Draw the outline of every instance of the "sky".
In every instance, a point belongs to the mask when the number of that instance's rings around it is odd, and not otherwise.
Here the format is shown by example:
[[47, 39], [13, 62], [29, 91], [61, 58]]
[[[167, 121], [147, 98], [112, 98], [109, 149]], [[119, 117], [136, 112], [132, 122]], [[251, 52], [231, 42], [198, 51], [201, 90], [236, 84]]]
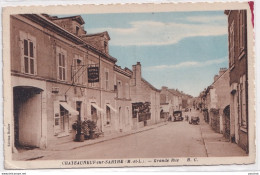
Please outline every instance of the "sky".
[[142, 76], [154, 86], [159, 89], [163, 86], [170, 88], [178, 89], [193, 96], [198, 96], [201, 91], [212, 83], [214, 75], [218, 73], [219, 69], [223, 67], [228, 67], [228, 60], [227, 17], [223, 11], [202, 11], [200, 12], [174, 12], [152, 13], [131, 13], [109, 14], [83, 14], [81, 15], [85, 22], [84, 27], [88, 34], [97, 33], [105, 31], [109, 33], [111, 39], [109, 42], [109, 54], [117, 59], [117, 65], [130, 68], [139, 61], [142, 66]]

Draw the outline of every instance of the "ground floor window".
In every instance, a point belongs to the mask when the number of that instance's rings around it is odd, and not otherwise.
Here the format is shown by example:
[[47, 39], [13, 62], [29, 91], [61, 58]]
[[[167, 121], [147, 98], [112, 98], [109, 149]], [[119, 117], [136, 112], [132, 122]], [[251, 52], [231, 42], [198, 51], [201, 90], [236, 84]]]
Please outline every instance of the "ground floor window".
[[96, 124], [97, 120], [97, 112], [96, 108], [94, 108], [91, 104], [91, 112], [92, 122], [93, 120]]
[[109, 125], [110, 125], [111, 119], [111, 111], [109, 107], [107, 105], [106, 107], [106, 124]]
[[[67, 110], [63, 107], [60, 105], [60, 115], [59, 122], [58, 122], [60, 125], [60, 131], [62, 132], [66, 131], [67, 128], [68, 130], [69, 126], [69, 114]], [[56, 124], [56, 121], [55, 122]]]

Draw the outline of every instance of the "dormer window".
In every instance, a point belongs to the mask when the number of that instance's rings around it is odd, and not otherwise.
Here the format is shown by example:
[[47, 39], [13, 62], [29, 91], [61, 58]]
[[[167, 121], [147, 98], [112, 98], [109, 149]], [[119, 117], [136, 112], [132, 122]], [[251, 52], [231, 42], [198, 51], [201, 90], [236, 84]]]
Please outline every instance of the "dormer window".
[[80, 34], [79, 33], [79, 28], [80, 27], [76, 26], [76, 35]]
[[107, 41], [104, 41], [104, 49], [107, 54], [108, 51], [108, 45]]

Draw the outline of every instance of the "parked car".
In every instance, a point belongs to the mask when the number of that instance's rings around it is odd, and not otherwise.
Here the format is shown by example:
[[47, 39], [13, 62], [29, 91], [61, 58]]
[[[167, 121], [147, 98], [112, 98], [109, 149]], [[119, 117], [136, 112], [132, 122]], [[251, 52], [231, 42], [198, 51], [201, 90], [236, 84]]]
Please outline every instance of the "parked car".
[[191, 118], [189, 122], [189, 124], [194, 124], [198, 125], [200, 121], [199, 117], [197, 116], [198, 117], [191, 116]]
[[174, 111], [173, 114], [173, 121], [182, 121], [183, 119], [182, 115], [182, 111]]

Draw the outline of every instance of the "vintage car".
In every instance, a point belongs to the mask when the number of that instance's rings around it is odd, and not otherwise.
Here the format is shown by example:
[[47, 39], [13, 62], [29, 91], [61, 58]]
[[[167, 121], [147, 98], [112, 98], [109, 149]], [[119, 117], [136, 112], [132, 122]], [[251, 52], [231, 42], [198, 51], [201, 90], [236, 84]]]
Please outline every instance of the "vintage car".
[[189, 122], [189, 124], [194, 124], [198, 125], [200, 121], [200, 119], [197, 115], [197, 117], [191, 116], [191, 118]]
[[182, 115], [182, 111], [174, 111], [173, 114], [173, 121], [182, 121], [183, 119]]

